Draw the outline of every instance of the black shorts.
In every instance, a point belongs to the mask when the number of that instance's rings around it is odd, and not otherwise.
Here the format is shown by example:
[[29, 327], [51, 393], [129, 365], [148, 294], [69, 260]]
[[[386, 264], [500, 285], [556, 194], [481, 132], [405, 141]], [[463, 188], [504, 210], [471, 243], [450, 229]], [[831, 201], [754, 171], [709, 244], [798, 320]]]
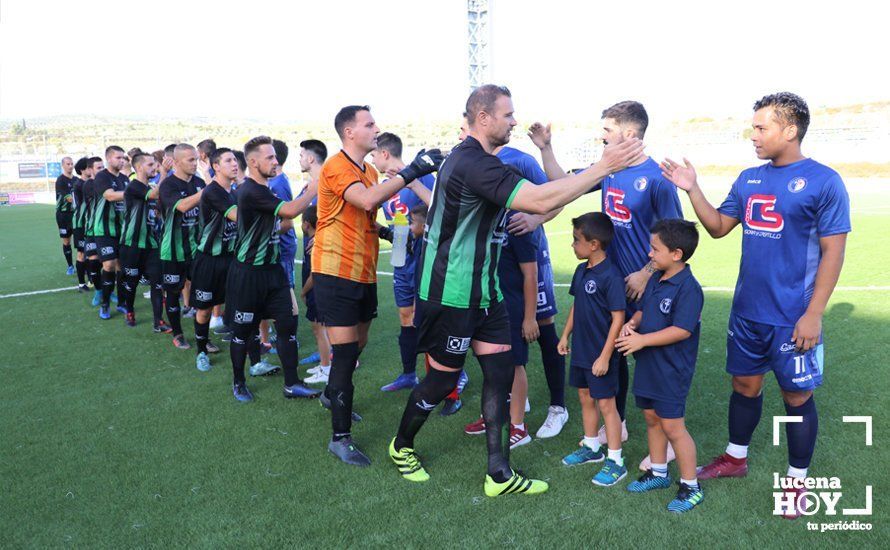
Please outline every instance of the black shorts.
[[314, 284], [313, 289], [317, 306], [319, 321], [326, 326], [336, 326], [347, 327], [369, 322], [377, 316], [377, 283], [361, 283], [346, 279], [318, 273], [312, 273]]
[[182, 290], [186, 280], [189, 280], [191, 276], [191, 261], [183, 262], [177, 262], [161, 260], [162, 285], [165, 291], [177, 292]]
[[308, 320], [313, 323], [320, 322], [314, 290], [310, 290], [306, 295], [305, 303], [306, 305], [306, 310], [305, 315]]
[[510, 322], [503, 302], [498, 302], [486, 309], [467, 309], [445, 306], [418, 299], [416, 305], [420, 322], [418, 337], [418, 352], [427, 353], [437, 362], [451, 368], [463, 368], [472, 340], [496, 344], [511, 345]]
[[119, 237], [96, 236], [95, 239], [96, 246], [99, 258], [103, 262], [117, 259], [119, 255]]
[[134, 277], [140, 277], [144, 276], [150, 281], [154, 281], [158, 279], [160, 274], [160, 262], [158, 249], [146, 249], [121, 245], [119, 248], [119, 260], [121, 269], [125, 276]]
[[264, 266], [249, 266], [237, 261], [231, 261], [226, 281], [226, 320], [228, 325], [254, 325], [265, 319], [282, 320], [293, 316], [292, 290], [289, 285], [287, 278], [280, 264]]
[[60, 237], [65, 238], [71, 237], [73, 224], [73, 212], [56, 212], [56, 221]]
[[232, 259], [231, 255], [212, 256], [197, 252], [192, 262], [191, 287], [191, 294], [190, 305], [200, 310], [209, 309], [216, 305], [225, 303], [227, 275]]
[[98, 251], [94, 236], [85, 235], [84, 240], [84, 253], [87, 258], [94, 258], [98, 256]]
[[73, 228], [72, 231], [74, 242], [75, 249], [79, 252], [84, 252], [85, 248], [85, 233], [83, 228]]

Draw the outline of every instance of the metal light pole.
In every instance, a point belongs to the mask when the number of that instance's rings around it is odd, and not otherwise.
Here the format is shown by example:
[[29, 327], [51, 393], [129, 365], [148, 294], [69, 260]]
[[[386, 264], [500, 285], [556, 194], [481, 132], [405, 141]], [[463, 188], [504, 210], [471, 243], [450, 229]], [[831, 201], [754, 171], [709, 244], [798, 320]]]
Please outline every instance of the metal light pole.
[[469, 86], [471, 91], [490, 81], [491, 76], [490, 67], [490, 51], [491, 33], [489, 24], [491, 16], [489, 0], [468, 0], [468, 66]]

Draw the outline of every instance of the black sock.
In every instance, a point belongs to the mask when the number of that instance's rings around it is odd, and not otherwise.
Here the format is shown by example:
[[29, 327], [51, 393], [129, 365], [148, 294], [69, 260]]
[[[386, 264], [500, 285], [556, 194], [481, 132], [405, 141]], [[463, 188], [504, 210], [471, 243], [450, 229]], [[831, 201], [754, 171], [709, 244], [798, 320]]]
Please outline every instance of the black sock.
[[412, 326], [407, 327], [402, 326], [399, 333], [398, 341], [403, 369], [403, 374], [415, 374], [416, 368], [417, 344], [417, 329]]
[[245, 383], [245, 379], [244, 370], [246, 355], [247, 342], [256, 331], [256, 325], [243, 325], [236, 322], [233, 327], [232, 339], [230, 343], [230, 355], [232, 363], [233, 375], [233, 384], [241, 384]]
[[205, 323], [199, 323], [197, 316], [197, 314], [194, 319], [194, 326], [195, 336], [198, 352], [199, 353], [207, 353], [207, 344], [209, 336], [209, 321]]
[[625, 421], [625, 415], [627, 398], [629, 383], [629, 370], [627, 357], [619, 353], [618, 376], [618, 391], [616, 395], [616, 406], [621, 420]]
[[72, 248], [70, 244], [64, 245], [63, 243], [62, 248], [63, 254], [66, 260], [68, 267], [72, 267]]
[[131, 313], [134, 312], [135, 296], [138, 288], [139, 276], [128, 276], [123, 276], [123, 295], [119, 296], [119, 304], [123, 305], [127, 311]]
[[259, 332], [255, 332], [246, 342], [247, 352], [250, 358], [251, 365], [255, 365], [261, 361], [261, 352], [260, 343], [261, 341]]
[[301, 382], [297, 372], [298, 360], [298, 352], [296, 336], [297, 316], [291, 316], [280, 320], [276, 320], [275, 327], [278, 337], [276, 346], [284, 374], [284, 382], [287, 387]]
[[101, 306], [108, 307], [110, 303], [110, 297], [113, 291], [115, 283], [115, 272], [107, 271], [102, 268], [101, 275]]
[[460, 371], [450, 372], [431, 368], [426, 376], [412, 391], [403, 414], [395, 442], [396, 450], [407, 447], [414, 448], [414, 439], [431, 412], [454, 388], [460, 376]]
[[344, 344], [336, 344], [332, 345], [333, 358], [326, 391], [331, 403], [333, 440], [337, 441], [350, 435], [353, 394], [352, 375], [355, 368], [355, 364], [359, 356], [359, 349], [357, 341]]
[[150, 282], [150, 300], [151, 302], [154, 320], [154, 324], [157, 325], [163, 320], [163, 307], [164, 295], [161, 283], [154, 282]]
[[168, 319], [173, 330], [173, 335], [175, 336], [183, 334], [181, 323], [180, 298], [180, 291], [178, 290], [174, 291], [168, 290], [165, 292], [166, 296], [166, 307]]
[[730, 398], [728, 415], [729, 441], [736, 445], [745, 446], [749, 445], [755, 430], [761, 418], [763, 403], [763, 394], [750, 398], [734, 391]]
[[86, 266], [84, 260], [77, 260], [75, 263], [78, 282], [79, 285], [84, 286], [86, 283]]
[[488, 473], [498, 484], [506, 481], [513, 475], [509, 462], [509, 430], [505, 429], [509, 416], [509, 402], [508, 395], [512, 387], [515, 370], [513, 357], [511, 351], [478, 356], [483, 375], [482, 404], [482, 412], [486, 427], [486, 441], [488, 453]]
[[90, 280], [95, 290], [100, 291], [102, 284], [100, 275], [101, 269], [101, 262], [97, 259], [88, 259], [87, 264], [88, 272]]
[[[122, 271], [116, 271], [116, 282], [118, 298], [118, 302], [120, 305], [121, 296], [126, 293], [126, 289], [124, 287], [124, 282], [125, 278]], [[133, 293], [138, 286], [138, 277], [136, 283], [133, 287]]]
[[805, 403], [797, 407], [785, 403], [786, 413], [790, 416], [802, 416], [802, 422], [789, 422], [785, 424], [789, 459], [789, 465], [795, 468], [804, 469], [809, 467], [815, 448], [818, 430], [818, 416], [814, 396], [811, 396]]
[[565, 357], [559, 354], [558, 349], [559, 338], [556, 332], [555, 322], [548, 325], [540, 326], [540, 335], [538, 342], [540, 347], [545, 376], [550, 394], [550, 406], [556, 406], [565, 407]]

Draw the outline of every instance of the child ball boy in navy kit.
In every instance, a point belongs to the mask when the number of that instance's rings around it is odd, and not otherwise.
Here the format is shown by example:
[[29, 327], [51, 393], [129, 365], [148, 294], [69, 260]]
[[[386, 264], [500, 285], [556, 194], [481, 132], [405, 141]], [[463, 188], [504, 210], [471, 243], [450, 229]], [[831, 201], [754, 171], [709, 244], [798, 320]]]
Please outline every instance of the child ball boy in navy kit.
[[558, 348], [562, 355], [569, 353], [569, 338], [571, 334], [571, 355], [569, 384], [577, 388], [582, 410], [584, 437], [581, 448], [562, 459], [564, 464], [571, 465], [604, 461], [598, 437], [598, 412], [602, 414], [606, 433], [608, 454], [603, 467], [591, 481], [599, 486], [612, 486], [627, 475], [621, 448], [621, 421], [616, 405], [615, 397], [618, 391], [618, 354], [615, 350], [615, 344], [625, 320], [625, 287], [623, 278], [617, 269], [606, 256], [606, 250], [614, 235], [614, 227], [608, 215], [595, 211], [573, 219], [573, 249], [577, 258], [586, 260], [575, 269], [570, 292], [574, 299]]
[[694, 223], [679, 219], [663, 219], [652, 225], [649, 258], [657, 271], [648, 282], [641, 303], [641, 308], [623, 327], [615, 347], [623, 354], [634, 354], [636, 361], [633, 388], [637, 406], [644, 410], [652, 467], [642, 476], [627, 487], [630, 492], [642, 492], [670, 486], [666, 456], [668, 441], [675, 451], [681, 476], [677, 496], [668, 506], [669, 511], [680, 513], [688, 511], [703, 501], [703, 493], [696, 477], [696, 444], [684, 425], [685, 403], [694, 373], [700, 333], [703, 292], [687, 263], [698, 245], [698, 233]]

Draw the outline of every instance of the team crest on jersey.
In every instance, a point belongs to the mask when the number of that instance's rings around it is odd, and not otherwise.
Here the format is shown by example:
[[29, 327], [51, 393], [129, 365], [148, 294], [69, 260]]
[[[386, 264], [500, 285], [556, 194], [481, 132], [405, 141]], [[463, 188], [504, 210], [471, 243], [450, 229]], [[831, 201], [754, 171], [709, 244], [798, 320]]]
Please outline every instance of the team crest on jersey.
[[446, 351], [455, 354], [465, 354], [469, 350], [471, 338], [469, 337], [464, 338], [460, 337], [448, 336], [446, 347]]
[[803, 190], [807, 184], [807, 180], [802, 177], [796, 177], [790, 180], [787, 187], [789, 191], [793, 193], [797, 193]]
[[636, 179], [633, 184], [635, 189], [640, 192], [645, 191], [647, 187], [649, 182], [647, 177], [643, 176]]
[[660, 311], [664, 314], [669, 314], [671, 310], [672, 302], [672, 298], [665, 298], [660, 302], [659, 307]]
[[588, 294], [593, 294], [595, 293], [597, 289], [597, 285], [595, 280], [588, 280], [585, 284], [585, 292]]

